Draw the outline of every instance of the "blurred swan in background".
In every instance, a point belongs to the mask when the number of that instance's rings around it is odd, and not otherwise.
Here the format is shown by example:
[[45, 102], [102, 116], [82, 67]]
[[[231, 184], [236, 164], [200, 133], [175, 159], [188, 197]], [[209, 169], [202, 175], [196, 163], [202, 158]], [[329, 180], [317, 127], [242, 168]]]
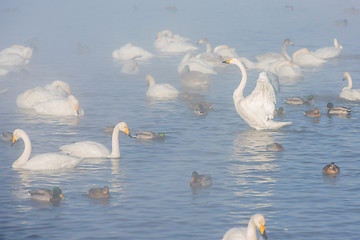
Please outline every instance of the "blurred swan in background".
[[155, 48], [159, 51], [163, 52], [172, 53], [179, 53], [183, 52], [194, 51], [198, 49], [197, 47], [187, 42], [189, 40], [186, 38], [182, 37], [178, 35], [173, 35], [173, 33], [169, 30], [163, 30], [157, 34], [157, 38], [154, 43]]
[[74, 96], [70, 95], [66, 98], [58, 98], [47, 101], [42, 102], [34, 105], [32, 107], [35, 111], [36, 112], [40, 114], [58, 116], [81, 116], [85, 115], [83, 109], [79, 108], [79, 103], [78, 99]]
[[104, 145], [97, 142], [89, 141], [77, 142], [72, 144], [66, 145], [60, 147], [60, 151], [67, 155], [84, 158], [120, 158], [119, 139], [119, 131], [123, 132], [130, 136], [128, 125], [124, 122], [119, 122], [114, 128], [112, 134], [112, 149], [111, 154], [109, 149]]
[[345, 72], [344, 75], [343, 80], [348, 79], [348, 86], [344, 87], [341, 92], [339, 96], [341, 98], [343, 98], [352, 101], [356, 101], [360, 100], [360, 89], [352, 89], [352, 79], [349, 73], [350, 72]]
[[146, 77], [146, 80], [147, 84], [149, 87], [146, 93], [147, 97], [160, 100], [177, 98], [179, 94], [179, 92], [176, 88], [169, 84], [157, 84], [156, 85], [155, 80], [149, 73]]
[[211, 82], [208, 76], [205, 74], [201, 72], [195, 71], [190, 71], [190, 69], [188, 65], [184, 65], [186, 66], [183, 69], [183, 70], [179, 76], [180, 81], [182, 85], [182, 87], [188, 90], [206, 90], [210, 87]]
[[189, 52], [190, 53], [185, 54], [180, 64], [179, 65], [177, 70], [179, 74], [181, 73], [186, 65], [189, 67], [190, 71], [196, 71], [201, 72], [205, 74], [217, 74], [213, 67], [208, 64], [202, 59], [194, 56]]
[[70, 89], [69, 85], [65, 82], [58, 80], [50, 84], [45, 86], [46, 87], [36, 87], [28, 90], [18, 96], [16, 100], [17, 106], [21, 108], [31, 108], [35, 105], [44, 102], [50, 101], [55, 99], [67, 97], [68, 94], [70, 94]]
[[243, 120], [249, 124], [249, 126], [258, 130], [267, 129], [277, 129], [287, 125], [291, 124], [291, 122], [279, 122], [273, 121], [275, 108], [276, 100], [276, 96], [273, 88], [268, 77], [267, 73], [263, 72], [259, 74], [259, 78], [256, 86], [252, 93], [248, 96], [244, 97], [243, 93], [247, 82], [247, 74], [245, 68], [238, 58], [226, 60], [226, 63], [235, 64], [240, 68], [242, 74], [242, 78], [239, 85], [236, 89], [233, 94], [233, 99], [235, 106], [236, 110]]
[[122, 70], [121, 68], [121, 73], [126, 74], [136, 74], [140, 71], [139, 70], [138, 64], [136, 60], [137, 57], [135, 57], [131, 59], [126, 61], [123, 65]]
[[218, 45], [220, 46], [216, 46], [213, 51], [214, 53], [219, 55], [223, 58], [227, 58], [225, 59], [232, 58], [237, 58], [239, 57], [234, 48], [231, 48], [227, 45]]
[[255, 56], [255, 59], [260, 62], [266, 59], [271, 59], [284, 60], [291, 61], [291, 58], [288, 54], [286, 50], [288, 44], [289, 45], [294, 46], [294, 45], [290, 39], [285, 39], [283, 42], [282, 46], [281, 53], [272, 53], [274, 52], [266, 53], [261, 55]]
[[224, 235], [222, 239], [223, 240], [258, 240], [257, 236], [256, 229], [259, 229], [262, 236], [265, 240], [267, 239], [267, 236], [265, 230], [265, 217], [261, 214], [254, 214], [249, 221], [247, 228], [232, 228], [227, 231]]
[[306, 48], [302, 48], [293, 53], [292, 58], [292, 62], [297, 65], [303, 67], [320, 66], [326, 62], [326, 60], [311, 52]]
[[[203, 38], [199, 40], [198, 44], [204, 44], [206, 47], [206, 52], [198, 54], [198, 55], [195, 57], [200, 58], [207, 64], [212, 67], [224, 67], [223, 63], [222, 65], [223, 60], [222, 56], [212, 51], [210, 42], [205, 38]], [[219, 49], [218, 51], [220, 51]]]
[[13, 45], [12, 47], [6, 48], [1, 51], [0, 52], [0, 66], [5, 67], [15, 67], [25, 65], [29, 63], [30, 59], [32, 56], [33, 49], [32, 48], [19, 45]]
[[334, 46], [321, 48], [315, 51], [314, 53], [318, 56], [324, 59], [332, 58], [336, 57], [340, 55], [343, 49], [343, 46], [339, 44], [336, 38], [334, 38]]
[[46, 153], [37, 155], [31, 158], [30, 157], [32, 149], [31, 142], [29, 137], [24, 130], [20, 129], [16, 129], [13, 133], [13, 145], [18, 139], [23, 139], [25, 147], [22, 154], [12, 165], [13, 168], [17, 168], [33, 170], [49, 170], [67, 168], [75, 168], [79, 163], [83, 159], [57, 153]]
[[134, 46], [130, 43], [128, 43], [119, 49], [114, 50], [112, 53], [112, 55], [114, 59], [123, 61], [130, 60], [136, 57], [138, 61], [145, 61], [150, 59], [154, 57], [155, 56], [151, 53], [139, 47], [135, 46]]

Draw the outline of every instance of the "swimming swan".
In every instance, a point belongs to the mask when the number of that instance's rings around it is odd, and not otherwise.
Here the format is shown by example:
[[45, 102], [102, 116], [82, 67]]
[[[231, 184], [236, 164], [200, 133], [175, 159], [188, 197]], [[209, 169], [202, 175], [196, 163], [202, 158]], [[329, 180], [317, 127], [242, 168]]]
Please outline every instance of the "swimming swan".
[[30, 158], [32, 148], [30, 139], [24, 130], [16, 129], [13, 133], [13, 145], [18, 139], [23, 139], [25, 147], [23, 152], [21, 156], [12, 164], [12, 167], [16, 169], [21, 168], [19, 169], [40, 170], [50, 170], [68, 168], [73, 168], [77, 166], [82, 159], [61, 154], [57, 153], [48, 153], [40, 154]]
[[314, 53], [318, 56], [324, 59], [333, 58], [338, 56], [341, 54], [343, 47], [343, 46], [339, 44], [336, 38], [334, 38], [334, 46], [321, 48], [315, 51]]
[[130, 137], [128, 126], [125, 122], [119, 122], [115, 127], [112, 134], [112, 152], [110, 153], [109, 149], [102, 144], [96, 142], [90, 141], [77, 142], [73, 144], [65, 145], [59, 148], [65, 154], [73, 156], [85, 158], [120, 158], [119, 139], [119, 131], [125, 132]]
[[135, 58], [140, 61], [143, 61], [148, 60], [154, 57], [155, 56], [151, 53], [139, 47], [135, 46], [134, 46], [130, 43], [128, 43], [119, 49], [114, 50], [112, 53], [113, 58], [117, 60], [125, 61], [130, 60]]
[[243, 96], [244, 89], [246, 85], [247, 81], [247, 74], [245, 68], [241, 62], [236, 58], [234, 59], [229, 59], [224, 63], [236, 64], [240, 69], [242, 74], [242, 78], [240, 84], [236, 89], [233, 94], [233, 100], [237, 111], [240, 116], [244, 121], [248, 123], [250, 127], [258, 130], [267, 129], [277, 129], [287, 125], [291, 124], [291, 122], [279, 122], [273, 121], [275, 108], [276, 98], [274, 90], [269, 81], [268, 75], [264, 72], [260, 73], [257, 83], [256, 87], [250, 95], [246, 97]]
[[201, 58], [193, 56], [189, 51], [183, 58], [178, 67], [177, 70], [179, 74], [183, 71], [186, 65], [189, 67], [190, 71], [197, 71], [206, 74], [217, 74], [213, 67], [208, 64]]
[[162, 100], [169, 99], [173, 99], [178, 97], [179, 93], [179, 91], [171, 85], [169, 84], [156, 84], [154, 79], [149, 73], [146, 77], [147, 84], [149, 87], [146, 93], [147, 97], [154, 99]]
[[223, 237], [222, 240], [258, 240], [257, 236], [256, 229], [259, 229], [261, 234], [264, 239], [268, 239], [265, 230], [265, 217], [261, 214], [256, 214], [251, 217], [247, 228], [232, 228], [227, 231]]
[[28, 64], [32, 55], [33, 48], [26, 47], [19, 45], [13, 45], [12, 47], [6, 48], [1, 51], [0, 52], [0, 66], [7, 67], [13, 67], [22, 66]]
[[66, 98], [59, 98], [51, 100], [46, 102], [42, 102], [38, 104], [32, 106], [32, 107], [37, 113], [45, 115], [62, 116], [81, 116], [85, 115], [83, 109], [79, 108], [79, 102], [75, 96], [71, 95]]
[[291, 61], [291, 57], [288, 54], [286, 50], [288, 44], [289, 45], [294, 46], [294, 45], [290, 39], [285, 39], [283, 42], [282, 46], [281, 53], [275, 53], [269, 52], [271, 53], [266, 53], [262, 55], [255, 56], [255, 59], [259, 61], [259, 62], [264, 60], [267, 59], [271, 59], [284, 60]]
[[327, 61], [326, 60], [311, 52], [306, 48], [302, 48], [293, 53], [292, 58], [292, 62], [297, 65], [301, 67], [321, 66], [323, 64]]
[[348, 86], [343, 88], [339, 96], [341, 98], [348, 99], [346, 100], [356, 101], [360, 100], [360, 89], [352, 89], [352, 79], [349, 73], [347, 72], [345, 72], [344, 75], [343, 80], [348, 79]]
[[178, 35], [173, 35], [171, 31], [169, 30], [165, 30], [163, 31], [162, 31], [157, 34], [157, 38], [154, 43], [155, 48], [159, 51], [163, 52], [172, 53], [179, 53], [183, 52], [194, 51], [198, 49], [198, 48], [187, 42], [185, 41], [189, 40]]

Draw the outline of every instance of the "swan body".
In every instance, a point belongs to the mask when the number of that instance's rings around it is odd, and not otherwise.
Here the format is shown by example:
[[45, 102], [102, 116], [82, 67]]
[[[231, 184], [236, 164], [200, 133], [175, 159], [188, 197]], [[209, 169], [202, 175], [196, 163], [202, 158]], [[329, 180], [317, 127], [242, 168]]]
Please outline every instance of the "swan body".
[[146, 77], [146, 80], [149, 87], [146, 93], [147, 97], [154, 99], [162, 100], [169, 99], [173, 99], [178, 97], [179, 93], [179, 91], [171, 85], [169, 84], [156, 84], [154, 79], [149, 73]]
[[31, 108], [35, 105], [41, 103], [57, 99], [65, 97], [69, 94], [70, 94], [70, 89], [69, 85], [65, 82], [57, 80], [52, 83], [47, 85], [44, 87], [38, 87], [27, 90], [23, 93], [18, 96], [16, 100], [17, 106], [21, 108]]
[[24, 151], [20, 157], [12, 164], [12, 167], [16, 169], [42, 170], [51, 170], [67, 168], [73, 168], [77, 166], [82, 159], [61, 154], [57, 153], [46, 153], [37, 155], [30, 158], [32, 148], [30, 139], [26, 132], [20, 129], [16, 129], [13, 133], [13, 143], [22, 138], [25, 146]]
[[283, 42], [282, 46], [281, 53], [268, 53], [261, 55], [255, 56], [255, 59], [260, 62], [266, 59], [272, 59], [281, 60], [286, 61], [284, 60], [291, 61], [291, 57], [288, 54], [286, 50], [288, 44], [289, 45], [294, 46], [294, 45], [290, 39], [285, 39]]
[[305, 111], [304, 114], [305, 116], [310, 117], [320, 117], [321, 115], [319, 111], [319, 108], [315, 108], [314, 110]]
[[167, 30], [163, 30], [165, 31], [160, 32], [157, 34], [157, 38], [154, 43], [155, 48], [159, 51], [163, 52], [172, 53], [179, 53], [198, 50], [198, 48], [187, 42], [185, 41], [189, 40], [178, 35], [173, 35], [171, 31]]
[[336, 38], [334, 38], [334, 46], [321, 48], [315, 51], [314, 53], [318, 56], [324, 59], [333, 58], [338, 56], [341, 54], [343, 47], [343, 46], [339, 44]]
[[97, 199], [106, 199], [110, 197], [109, 189], [110, 188], [106, 186], [103, 188], [92, 188], [88, 191], [88, 195], [90, 198]]
[[335, 164], [333, 161], [331, 164], [325, 166], [322, 171], [324, 175], [328, 175], [332, 176], [336, 175], [340, 173], [340, 168], [336, 165]]
[[201, 72], [195, 71], [191, 71], [188, 65], [185, 65], [184, 69], [183, 70], [179, 76], [179, 78], [183, 88], [188, 89], [196, 89], [194, 90], [208, 89], [210, 85], [211, 82], [208, 76]]
[[331, 103], [328, 103], [326, 109], [328, 114], [331, 115], [341, 115], [346, 116], [350, 115], [351, 109], [352, 108], [343, 107], [339, 106], [335, 106]]
[[65, 154], [72, 156], [84, 158], [120, 158], [119, 139], [119, 131], [125, 132], [128, 136], [130, 135], [128, 127], [125, 122], [120, 122], [114, 127], [112, 135], [112, 152], [110, 153], [109, 149], [102, 144], [97, 142], [89, 141], [78, 142], [60, 147], [60, 151]]
[[360, 89], [352, 89], [352, 79], [349, 73], [347, 72], [345, 72], [344, 75], [343, 80], [348, 79], [348, 86], [343, 88], [339, 96], [341, 98], [343, 98], [352, 101], [359, 101], [360, 99]]
[[214, 53], [219, 55], [223, 58], [227, 58], [225, 59], [232, 58], [237, 58], [239, 57], [234, 48], [231, 48], [227, 45], [218, 45], [220, 46], [216, 46], [213, 51]]
[[320, 66], [326, 62], [324, 59], [311, 52], [306, 48], [303, 48], [293, 53], [292, 58], [293, 63], [301, 67], [305, 67]]
[[84, 110], [79, 108], [79, 101], [72, 95], [71, 95], [66, 98], [59, 98], [33, 105], [32, 107], [35, 111], [37, 113], [45, 115], [60, 116], [83, 116], [84, 114]]
[[206, 48], [206, 52], [198, 54], [196, 57], [201, 59], [208, 65], [212, 67], [223, 67], [224, 65], [222, 64], [223, 60], [222, 56], [212, 51], [211, 46], [211, 45], [207, 39], [205, 38], [201, 38], [203, 39], [199, 40], [198, 44], [205, 44]]
[[32, 55], [32, 48], [26, 47], [19, 45], [13, 45], [12, 47], [6, 48], [1, 51], [0, 52], [0, 66], [7, 67], [13, 67], [22, 66], [28, 64], [30, 59]]
[[193, 171], [190, 183], [190, 186], [193, 188], [203, 188], [210, 187], [212, 185], [212, 181], [211, 176], [207, 175], [199, 175], [197, 171]]
[[308, 95], [305, 101], [303, 98], [299, 97], [291, 97], [285, 98], [286, 103], [292, 105], [296, 105], [309, 104], [309, 103], [311, 100], [314, 104], [315, 102], [312, 95]]
[[65, 198], [64, 197], [60, 188], [59, 187], [55, 187], [51, 190], [47, 189], [41, 189], [30, 191], [29, 190], [30, 198], [33, 200], [45, 202], [58, 202]]
[[208, 64], [202, 59], [198, 57], [194, 57], [189, 51], [183, 58], [177, 69], [179, 74], [181, 73], [186, 65], [190, 68], [190, 71], [196, 71], [200, 72], [204, 74], [217, 74], [217, 73], [213, 67]]
[[126, 61], [135, 58], [140, 61], [145, 61], [150, 59], [154, 57], [155, 56], [151, 53], [139, 47], [135, 46], [133, 46], [130, 42], [119, 49], [114, 50], [112, 53], [113, 58], [117, 60]]
[[226, 63], [234, 64], [238, 66], [242, 73], [242, 77], [241, 81], [239, 85], [236, 89], [233, 94], [233, 100], [237, 111], [241, 118], [251, 127], [258, 130], [267, 129], [277, 129], [287, 125], [291, 124], [291, 122], [279, 122], [273, 121], [276, 101], [276, 96], [273, 88], [269, 80], [268, 75], [264, 72], [260, 73], [259, 76], [256, 87], [250, 95], [246, 97], [243, 96], [243, 92], [246, 85], [247, 79], [247, 74], [244, 66], [237, 58], [226, 61]]
[[256, 229], [259, 229], [261, 234], [264, 239], [268, 239], [265, 230], [265, 217], [261, 214], [256, 214], [251, 217], [251, 218], [248, 224], [247, 228], [232, 228], [227, 231], [223, 237], [222, 240], [258, 240], [257, 236]]

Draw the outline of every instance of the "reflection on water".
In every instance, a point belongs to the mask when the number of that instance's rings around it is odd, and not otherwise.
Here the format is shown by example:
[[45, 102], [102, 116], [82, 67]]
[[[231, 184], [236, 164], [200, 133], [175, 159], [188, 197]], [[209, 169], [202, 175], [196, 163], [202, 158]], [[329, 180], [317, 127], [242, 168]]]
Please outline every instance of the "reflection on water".
[[18, 109], [19, 113], [21, 113], [22, 117], [22, 118], [26, 119], [27, 122], [33, 124], [41, 123], [61, 125], [65, 125], [78, 126], [79, 122], [83, 117], [65, 116], [57, 116], [45, 115], [37, 114], [33, 111], [30, 109]]

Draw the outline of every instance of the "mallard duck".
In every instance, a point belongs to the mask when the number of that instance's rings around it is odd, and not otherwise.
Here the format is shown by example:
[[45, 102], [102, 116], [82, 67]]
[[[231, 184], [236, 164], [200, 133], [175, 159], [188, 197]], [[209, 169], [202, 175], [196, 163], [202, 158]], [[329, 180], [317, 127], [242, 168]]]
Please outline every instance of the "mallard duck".
[[278, 151], [283, 151], [284, 149], [282, 145], [278, 143], [274, 143], [266, 145], [266, 151], [275, 151], [273, 152]]
[[321, 116], [320, 111], [319, 113], [319, 108], [316, 108], [313, 110], [306, 111], [304, 112], [305, 116], [310, 117], [317, 117]]
[[97, 199], [105, 199], [110, 197], [109, 189], [110, 188], [106, 186], [103, 188], [93, 188], [88, 191], [88, 194], [90, 198]]
[[286, 114], [285, 113], [285, 112], [283, 107], [279, 107], [281, 108], [276, 109], [274, 113], [275, 118], [276, 117], [280, 117]]
[[285, 98], [286, 103], [292, 105], [296, 105], [309, 104], [311, 100], [314, 104], [315, 102], [312, 95], [310, 95], [306, 97], [306, 100], [302, 99], [304, 98], [298, 97]]
[[159, 133], [157, 134], [153, 132], [149, 131], [142, 131], [144, 132], [139, 132], [134, 135], [130, 136], [133, 138], [135, 138], [141, 140], [151, 140], [163, 138], [165, 137], [165, 133]]
[[198, 171], [193, 171], [190, 183], [190, 186], [193, 188], [204, 188], [208, 187], [212, 185], [212, 181], [211, 176], [207, 175], [200, 175], [196, 172]]
[[351, 111], [351, 108], [337, 106], [335, 107], [332, 103], [328, 103], [326, 109], [328, 114], [333, 115], [349, 115]]
[[331, 164], [327, 165], [324, 167], [322, 172], [324, 173], [322, 174], [329, 175], [336, 175], [340, 173], [340, 168], [338, 166], [337, 167], [333, 161]]
[[33, 200], [47, 202], [57, 202], [63, 200], [61, 199], [65, 199], [60, 188], [59, 187], [55, 187], [51, 190], [46, 189], [42, 189], [30, 191], [29, 190], [30, 198]]

